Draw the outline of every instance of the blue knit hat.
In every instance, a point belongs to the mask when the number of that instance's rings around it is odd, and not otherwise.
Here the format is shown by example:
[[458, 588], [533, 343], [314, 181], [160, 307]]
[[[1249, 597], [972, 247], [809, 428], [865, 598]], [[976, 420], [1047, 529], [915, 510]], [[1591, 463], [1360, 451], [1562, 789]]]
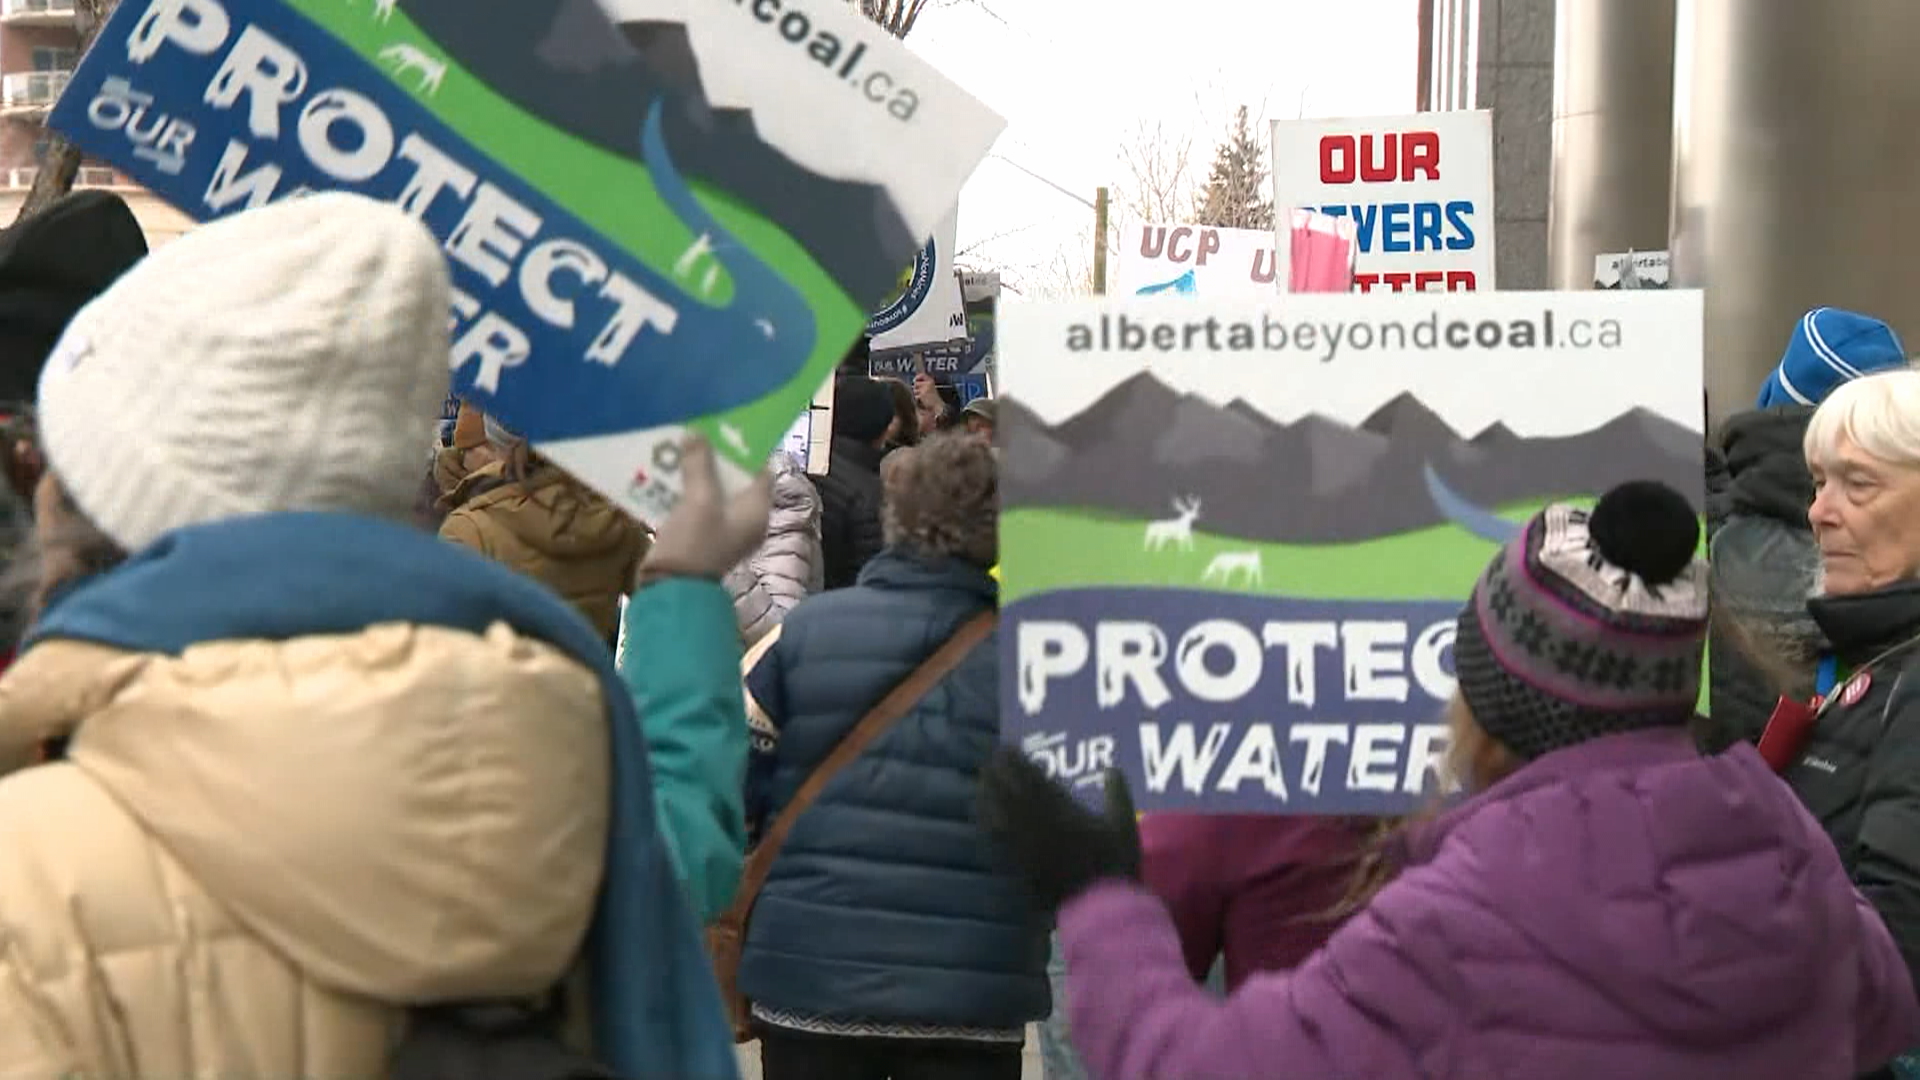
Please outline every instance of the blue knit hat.
[[1874, 371], [1904, 366], [1908, 362], [1903, 346], [1893, 329], [1879, 319], [1835, 308], [1821, 307], [1809, 311], [1799, 321], [1780, 362], [1761, 387], [1757, 403], [1760, 408], [1791, 404], [1817, 406], [1840, 384]]

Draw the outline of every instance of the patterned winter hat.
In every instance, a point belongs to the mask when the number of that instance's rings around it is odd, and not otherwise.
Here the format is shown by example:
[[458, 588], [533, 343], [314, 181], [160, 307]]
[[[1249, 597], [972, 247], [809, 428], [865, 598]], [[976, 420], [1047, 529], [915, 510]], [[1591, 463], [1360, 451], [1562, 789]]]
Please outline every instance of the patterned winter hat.
[[1560, 503], [1546, 508], [1489, 564], [1458, 620], [1454, 657], [1459, 689], [1480, 727], [1521, 758], [1529, 759], [1594, 738], [1644, 728], [1684, 725], [1691, 720], [1697, 702], [1707, 616], [1707, 566], [1696, 554], [1699, 522], [1683, 495], [1660, 483], [1636, 480], [1609, 491], [1590, 512]]

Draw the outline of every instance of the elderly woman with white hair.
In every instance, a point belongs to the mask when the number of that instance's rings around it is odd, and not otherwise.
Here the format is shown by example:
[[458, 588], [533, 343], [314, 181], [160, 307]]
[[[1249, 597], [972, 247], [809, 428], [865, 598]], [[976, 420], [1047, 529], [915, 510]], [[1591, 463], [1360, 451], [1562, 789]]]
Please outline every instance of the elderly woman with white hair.
[[1859, 891], [1876, 907], [1901, 950], [1911, 973], [1920, 973], [1920, 371], [1904, 369], [1870, 375], [1838, 387], [1814, 413], [1803, 447], [1817, 494], [1807, 514], [1818, 546], [1821, 568], [1809, 610], [1835, 650], [1822, 683], [1832, 686], [1797, 751], [1786, 755], [1783, 775], [1830, 835]]

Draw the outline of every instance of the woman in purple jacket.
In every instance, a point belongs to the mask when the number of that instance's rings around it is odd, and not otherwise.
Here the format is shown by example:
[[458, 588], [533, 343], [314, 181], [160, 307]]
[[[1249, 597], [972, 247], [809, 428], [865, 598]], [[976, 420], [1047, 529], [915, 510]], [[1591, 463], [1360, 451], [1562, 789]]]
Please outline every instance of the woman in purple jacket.
[[1124, 781], [1110, 776], [1108, 814], [1091, 814], [1016, 753], [997, 758], [983, 782], [982, 820], [1047, 903], [1058, 904], [1074, 1036], [1092, 1075], [1104, 1080], [1693, 1080], [1848, 1080], [1920, 1041], [1920, 1006], [1904, 964], [1879, 918], [1852, 888], [1828, 839], [1748, 744], [1703, 758], [1686, 730], [1697, 694], [1706, 612], [1706, 566], [1695, 557], [1698, 523], [1685, 498], [1659, 484], [1633, 483], [1611, 491], [1590, 513], [1560, 504], [1547, 509], [1487, 568], [1457, 624], [1451, 765], [1470, 797], [1399, 834], [1390, 881], [1296, 971], [1255, 975], [1224, 1001], [1194, 985], [1164, 906], [1136, 883], [1140, 846]]

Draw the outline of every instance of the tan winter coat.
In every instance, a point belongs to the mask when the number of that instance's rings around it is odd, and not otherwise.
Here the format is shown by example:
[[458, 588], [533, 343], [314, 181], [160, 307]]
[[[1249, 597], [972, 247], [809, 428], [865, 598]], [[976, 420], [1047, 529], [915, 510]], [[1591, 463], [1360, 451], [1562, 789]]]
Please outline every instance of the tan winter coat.
[[[550, 987], [575, 955], [587, 928], [602, 868], [608, 781], [603, 707], [595, 675], [555, 650], [496, 625], [484, 638], [454, 630], [388, 623], [353, 635], [201, 644], [176, 658], [58, 640], [36, 645], [0, 679], [0, 770], [13, 770], [0, 781], [0, 1080], [370, 1079], [382, 1076], [403, 1015], [394, 1004], [524, 995]], [[66, 762], [30, 765], [45, 738], [73, 732]]]
[[487, 465], [468, 476], [451, 500], [458, 505], [441, 524], [441, 537], [469, 548], [543, 583], [575, 607], [610, 641], [618, 628], [620, 598], [631, 589], [634, 571], [650, 545], [645, 530], [612, 503], [556, 467], [544, 466], [519, 482], [502, 482], [500, 465]]

